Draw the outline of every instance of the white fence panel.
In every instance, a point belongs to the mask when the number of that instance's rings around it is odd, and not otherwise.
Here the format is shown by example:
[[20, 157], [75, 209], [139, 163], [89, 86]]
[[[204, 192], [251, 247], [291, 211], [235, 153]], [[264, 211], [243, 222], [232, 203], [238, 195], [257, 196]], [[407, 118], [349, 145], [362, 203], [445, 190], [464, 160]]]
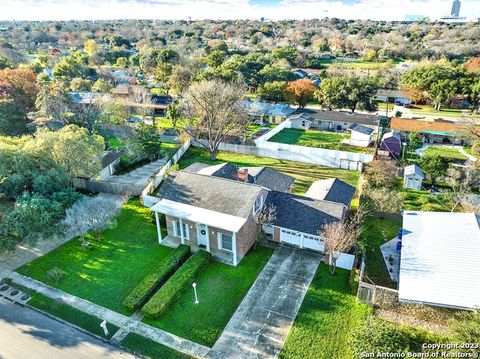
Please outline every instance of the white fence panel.
[[[336, 262], [336, 266], [339, 268], [350, 270], [352, 270], [355, 258], [355, 256], [351, 254], [343, 253], [342, 252]], [[329, 259], [330, 263], [331, 265], [331, 259]]]

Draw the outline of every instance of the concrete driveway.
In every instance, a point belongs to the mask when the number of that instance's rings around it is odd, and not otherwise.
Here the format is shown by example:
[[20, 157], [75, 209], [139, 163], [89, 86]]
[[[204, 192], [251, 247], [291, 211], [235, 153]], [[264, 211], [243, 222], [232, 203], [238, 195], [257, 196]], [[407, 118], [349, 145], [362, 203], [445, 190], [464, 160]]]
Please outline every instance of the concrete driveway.
[[275, 252], [263, 270], [231, 319], [220, 337], [209, 354], [210, 358], [276, 358], [280, 351], [294, 321], [309, 286], [321, 260], [321, 254], [298, 249], [286, 247], [279, 247]]
[[132, 359], [136, 357], [117, 348], [105, 343], [71, 327], [49, 318], [31, 309], [0, 299], [0, 359], [42, 359], [46, 358], [81, 359], [97, 359], [101, 358], [110, 359]]

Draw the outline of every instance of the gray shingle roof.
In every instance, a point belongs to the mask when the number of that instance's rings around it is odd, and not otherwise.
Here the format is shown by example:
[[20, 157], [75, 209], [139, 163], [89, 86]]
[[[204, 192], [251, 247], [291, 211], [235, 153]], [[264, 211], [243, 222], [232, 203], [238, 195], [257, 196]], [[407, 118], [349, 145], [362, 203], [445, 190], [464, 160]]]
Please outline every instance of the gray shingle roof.
[[281, 116], [286, 117], [292, 114], [295, 110], [288, 105], [283, 103], [275, 104], [265, 102], [255, 101], [242, 101], [243, 105], [247, 111], [250, 115], [259, 116]]
[[371, 128], [355, 123], [351, 125], [349, 129], [352, 131], [355, 131], [363, 134], [370, 135], [375, 131]]
[[259, 186], [237, 181], [229, 180], [217, 177], [192, 173], [190, 172], [182, 171], [171, 175], [163, 185], [159, 193], [161, 198], [206, 209], [236, 216], [246, 218], [251, 214], [253, 204], [260, 193], [265, 190]]
[[354, 113], [338, 111], [321, 110], [321, 109], [304, 108], [302, 109], [298, 108], [295, 112], [295, 114], [299, 114], [304, 113], [308, 114], [315, 120], [331, 121], [335, 122], [354, 123], [365, 125], [374, 126], [378, 126], [378, 116], [376, 115]]
[[267, 206], [272, 205], [276, 207], [276, 217], [272, 224], [276, 226], [313, 235], [318, 235], [318, 232], [322, 229], [325, 224], [338, 221], [342, 219], [345, 208], [343, 204], [317, 200], [310, 198], [282, 192], [272, 191], [268, 194], [266, 202]]
[[[248, 183], [259, 185], [268, 189], [286, 192], [293, 183], [295, 178], [282, 173], [267, 167], [245, 167], [248, 171]], [[186, 168], [185, 171], [192, 173], [196, 173], [229, 179], [238, 181], [238, 168], [231, 163], [227, 162], [222, 164], [212, 166], [201, 163], [195, 163]]]
[[384, 134], [382, 140], [384, 140], [391, 137], [397, 139], [400, 143], [401, 141], [400, 133], [396, 131], [391, 131]]
[[310, 187], [305, 195], [314, 199], [340, 203], [344, 204], [348, 209], [356, 191], [356, 188], [336, 178], [330, 178], [332, 179], [319, 180], [314, 182]]
[[276, 191], [287, 192], [290, 187], [296, 179], [283, 173], [272, 169], [268, 167], [248, 167], [249, 177], [249, 182], [254, 183], [263, 187]]

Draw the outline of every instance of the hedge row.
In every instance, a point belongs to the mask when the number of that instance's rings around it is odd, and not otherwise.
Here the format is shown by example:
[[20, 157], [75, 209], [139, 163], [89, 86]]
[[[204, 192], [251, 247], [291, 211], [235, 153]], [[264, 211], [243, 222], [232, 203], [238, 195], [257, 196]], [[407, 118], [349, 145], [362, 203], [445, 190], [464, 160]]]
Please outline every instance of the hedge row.
[[150, 297], [156, 292], [161, 285], [165, 283], [168, 279], [186, 260], [190, 253], [190, 247], [186, 245], [180, 245], [159, 263], [154, 272], [145, 277], [129, 294], [123, 302], [124, 307], [131, 311], [135, 311], [147, 302]]
[[185, 290], [193, 283], [196, 276], [201, 269], [207, 264], [211, 257], [210, 253], [200, 250], [189, 258], [152, 297], [142, 309], [142, 313], [147, 317], [153, 318], [157, 318], [163, 314], [174, 302], [178, 300], [183, 291]]

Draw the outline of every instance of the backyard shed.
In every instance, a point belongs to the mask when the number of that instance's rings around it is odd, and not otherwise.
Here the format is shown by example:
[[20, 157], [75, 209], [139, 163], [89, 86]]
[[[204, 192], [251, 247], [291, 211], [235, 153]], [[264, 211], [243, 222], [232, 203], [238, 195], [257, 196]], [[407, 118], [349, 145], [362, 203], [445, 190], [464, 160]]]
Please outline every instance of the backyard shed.
[[401, 155], [401, 148], [402, 144], [401, 140], [400, 133], [395, 131], [391, 131], [389, 132], [384, 134], [380, 147], [381, 150], [387, 151], [389, 152], [389, 156], [396, 159], [399, 159]]
[[477, 309], [480, 305], [480, 262], [478, 258], [480, 254], [480, 237], [479, 218], [472, 213], [428, 212], [406, 211], [403, 216], [403, 234], [400, 265], [399, 288], [399, 297], [400, 301], [463, 309]]
[[311, 127], [313, 122], [310, 116], [307, 114], [301, 113], [303, 114], [295, 114], [291, 116], [288, 118], [290, 122], [290, 128], [297, 129], [302, 129], [307, 130]]
[[351, 133], [351, 137], [349, 140], [349, 144], [356, 146], [364, 147], [368, 147], [372, 141], [373, 137], [374, 129], [366, 126], [354, 123], [348, 128]]
[[414, 164], [408, 166], [404, 168], [404, 188], [407, 188], [417, 190], [421, 190], [422, 188], [422, 183], [425, 177], [423, 171], [418, 165]]

